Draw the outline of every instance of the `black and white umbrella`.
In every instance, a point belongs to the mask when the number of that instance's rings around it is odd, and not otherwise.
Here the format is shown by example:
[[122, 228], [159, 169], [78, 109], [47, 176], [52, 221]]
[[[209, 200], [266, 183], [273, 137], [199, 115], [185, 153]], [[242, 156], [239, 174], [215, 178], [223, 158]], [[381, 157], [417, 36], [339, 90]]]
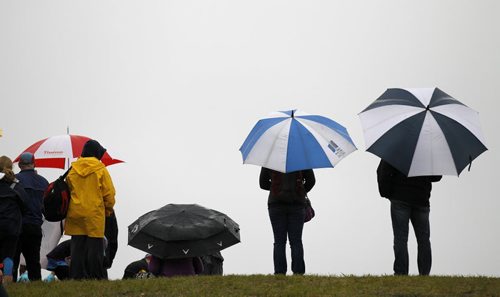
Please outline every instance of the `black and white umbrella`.
[[169, 204], [163, 207], [145, 214], [140, 217], [128, 227], [128, 244], [141, 250], [161, 258], [181, 258], [208, 255], [219, 251], [240, 242], [239, 226], [233, 220], [223, 213], [195, 204]]
[[488, 149], [485, 145], [484, 137], [481, 131], [478, 113], [437, 88], [426, 88], [410, 89], [392, 88], [386, 90], [383, 94], [364, 110], [359, 115], [363, 127], [366, 147], [368, 151], [378, 156], [408, 176], [439, 175], [453, 175], [458, 176], [464, 168], [471, 164], [472, 160]]

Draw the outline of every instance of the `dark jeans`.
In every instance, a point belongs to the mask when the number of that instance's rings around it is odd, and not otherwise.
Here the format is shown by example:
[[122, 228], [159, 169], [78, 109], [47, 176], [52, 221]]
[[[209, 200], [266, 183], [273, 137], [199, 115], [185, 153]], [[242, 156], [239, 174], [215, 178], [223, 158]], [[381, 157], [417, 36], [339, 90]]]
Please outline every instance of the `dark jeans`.
[[57, 266], [54, 270], [56, 277], [60, 280], [65, 280], [69, 278], [69, 266]]
[[70, 272], [70, 278], [75, 279], [105, 279], [104, 258], [104, 238], [94, 238], [82, 235], [75, 235], [71, 237], [71, 260], [69, 274]]
[[[18, 236], [16, 235], [9, 235], [0, 233], [0, 264], [4, 263], [4, 259], [8, 258], [12, 261], [14, 261], [16, 251], [16, 247], [18, 240]], [[4, 275], [6, 275], [5, 270], [4, 271]]]
[[41, 226], [33, 224], [23, 224], [22, 228], [22, 232], [19, 238], [17, 246], [16, 254], [14, 260], [14, 270], [13, 274], [14, 280], [17, 280], [18, 271], [20, 260], [20, 255], [23, 254], [25, 261], [26, 265], [26, 269], [28, 272], [29, 279], [32, 281], [41, 280], [40, 250], [42, 238], [42, 231]]
[[274, 235], [274, 252], [273, 254], [275, 274], [286, 274], [287, 270], [286, 249], [287, 235], [290, 242], [292, 265], [292, 272], [295, 274], [304, 274], [305, 272], [304, 254], [302, 240], [302, 234], [305, 214], [305, 210], [304, 206], [298, 205], [269, 205], [269, 213]]
[[395, 256], [394, 267], [393, 266], [395, 275], [408, 275], [409, 269], [409, 259], [407, 245], [409, 229], [409, 221], [411, 221], [417, 241], [418, 247], [418, 255], [417, 259], [419, 275], [429, 275], [431, 268], [432, 260], [430, 238], [430, 228], [429, 219], [430, 207], [416, 206], [400, 201], [394, 200], [391, 203], [391, 214], [394, 237], [394, 252]]

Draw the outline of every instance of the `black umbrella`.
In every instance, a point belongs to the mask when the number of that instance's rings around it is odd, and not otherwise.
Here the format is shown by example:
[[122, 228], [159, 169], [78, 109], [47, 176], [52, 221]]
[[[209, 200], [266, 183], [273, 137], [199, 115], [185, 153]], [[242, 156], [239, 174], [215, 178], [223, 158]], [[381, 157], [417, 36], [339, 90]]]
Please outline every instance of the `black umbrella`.
[[195, 204], [169, 204], [163, 207], [145, 214], [140, 217], [128, 227], [128, 244], [132, 246], [161, 258], [181, 258], [208, 255], [226, 248], [240, 242], [239, 226], [233, 220], [223, 213]]

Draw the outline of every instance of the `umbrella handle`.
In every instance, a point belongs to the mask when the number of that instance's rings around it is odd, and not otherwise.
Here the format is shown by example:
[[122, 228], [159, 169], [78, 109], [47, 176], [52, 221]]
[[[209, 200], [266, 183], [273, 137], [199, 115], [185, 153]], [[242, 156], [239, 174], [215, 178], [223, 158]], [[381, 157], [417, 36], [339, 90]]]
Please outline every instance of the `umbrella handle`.
[[469, 156], [469, 164], [468, 171], [470, 172], [471, 167], [472, 163], [472, 158], [470, 154]]

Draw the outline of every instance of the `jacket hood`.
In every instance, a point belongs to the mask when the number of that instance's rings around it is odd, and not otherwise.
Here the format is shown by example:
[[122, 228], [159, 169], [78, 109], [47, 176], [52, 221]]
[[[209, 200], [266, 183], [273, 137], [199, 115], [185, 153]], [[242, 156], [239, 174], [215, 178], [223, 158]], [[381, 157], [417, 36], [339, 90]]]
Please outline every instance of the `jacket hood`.
[[87, 141], [82, 149], [81, 157], [94, 157], [100, 160], [101, 160], [106, 151], [106, 149], [100, 145], [100, 143], [95, 140], [92, 140], [92, 139]]
[[80, 157], [78, 160], [72, 163], [72, 170], [73, 170], [79, 175], [83, 177], [87, 176], [105, 167], [106, 166], [97, 159], [98, 158], [92, 157]]

